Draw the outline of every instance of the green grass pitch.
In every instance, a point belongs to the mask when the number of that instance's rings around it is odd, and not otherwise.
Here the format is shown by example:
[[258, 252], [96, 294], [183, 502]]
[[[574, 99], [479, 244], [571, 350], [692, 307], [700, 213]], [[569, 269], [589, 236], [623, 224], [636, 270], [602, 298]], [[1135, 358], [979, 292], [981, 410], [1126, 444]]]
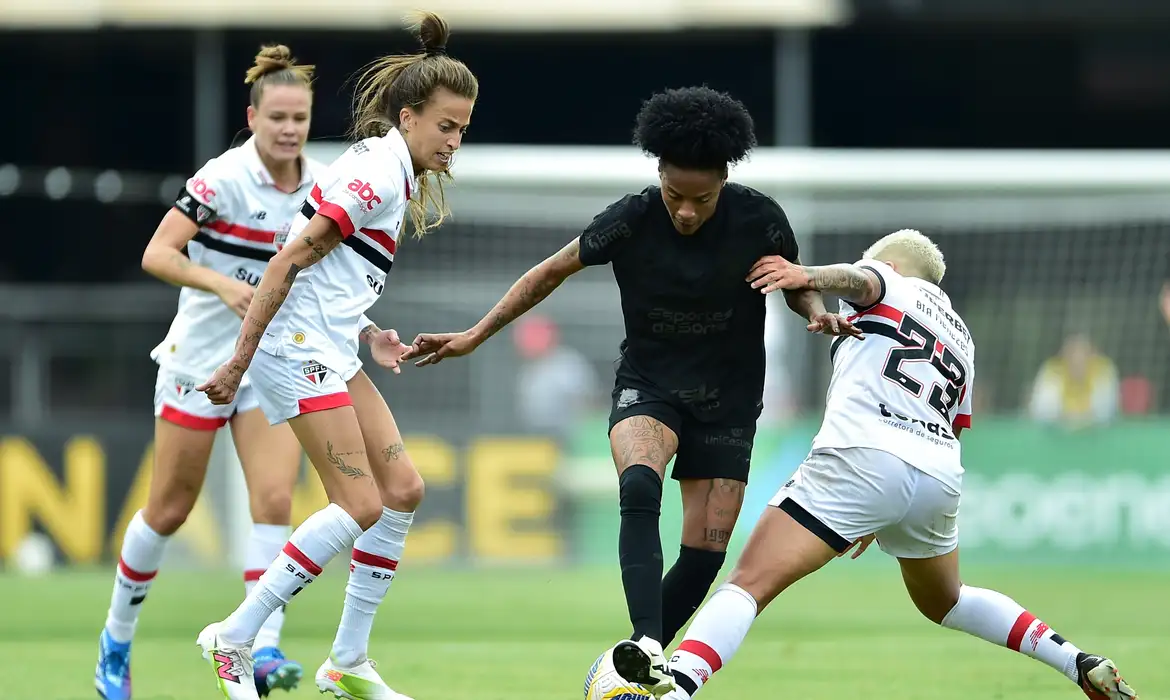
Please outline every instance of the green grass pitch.
[[[739, 654], [701, 693], [703, 700], [744, 700], [755, 697], [848, 700], [895, 698], [899, 700], [1069, 700], [1082, 696], [1075, 686], [1038, 662], [928, 623], [916, 613], [903, 592], [892, 561], [868, 563], [841, 561], [782, 595], [756, 625]], [[441, 569], [403, 566], [376, 623], [372, 654], [391, 686], [420, 700], [578, 700], [582, 678], [596, 655], [628, 631], [617, 570], [603, 569]], [[969, 583], [1005, 591], [1080, 647], [1113, 657], [1144, 700], [1170, 699], [1170, 664], [1166, 663], [1170, 628], [1170, 573], [982, 568], [965, 572]], [[97, 640], [110, 593], [112, 570], [59, 572], [41, 580], [0, 575], [0, 651], [4, 672], [2, 698], [70, 700], [97, 698], [92, 682]], [[211, 671], [200, 658], [193, 641], [202, 626], [231, 612], [243, 589], [233, 574], [163, 570], [146, 603], [133, 652], [135, 700], [213, 700], [218, 697]], [[287, 654], [305, 663], [308, 681], [290, 695], [277, 691], [275, 699], [319, 697], [311, 676], [328, 651], [341, 607], [345, 566], [336, 566], [290, 605], [283, 646]]]

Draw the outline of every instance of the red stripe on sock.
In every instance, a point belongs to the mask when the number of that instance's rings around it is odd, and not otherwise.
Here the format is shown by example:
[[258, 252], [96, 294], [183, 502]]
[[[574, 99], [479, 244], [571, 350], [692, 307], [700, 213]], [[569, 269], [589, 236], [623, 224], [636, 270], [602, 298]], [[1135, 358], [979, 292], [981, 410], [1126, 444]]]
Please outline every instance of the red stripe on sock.
[[158, 571], [146, 572], [140, 572], [130, 568], [120, 557], [118, 565], [119, 570], [123, 576], [133, 581], [141, 583], [151, 581], [156, 575]]
[[317, 576], [321, 574], [322, 568], [313, 562], [290, 541], [285, 544], [282, 551], [312, 575]]
[[258, 581], [262, 575], [266, 571], [263, 569], [254, 569], [250, 570], [244, 570], [244, 581], [247, 582]]
[[712, 648], [706, 644], [700, 641], [690, 639], [686, 639], [679, 645], [678, 650], [688, 652], [702, 659], [711, 668], [711, 672], [714, 673], [720, 669], [723, 663], [718, 653]]
[[355, 548], [352, 552], [352, 560], [356, 563], [379, 568], [395, 571], [398, 565], [398, 561], [361, 551]]
[[1020, 651], [1024, 636], [1031, 625], [1036, 619], [1031, 613], [1024, 611], [1017, 619], [1012, 627], [1007, 639], [1006, 645], [1010, 650]]

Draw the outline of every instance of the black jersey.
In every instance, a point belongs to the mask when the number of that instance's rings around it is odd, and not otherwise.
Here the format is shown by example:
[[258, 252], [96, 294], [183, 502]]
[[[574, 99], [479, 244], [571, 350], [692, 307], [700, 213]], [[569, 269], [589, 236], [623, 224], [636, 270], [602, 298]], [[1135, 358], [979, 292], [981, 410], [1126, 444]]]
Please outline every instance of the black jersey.
[[611, 264], [620, 292], [626, 333], [617, 370], [619, 383], [647, 385], [678, 400], [698, 421], [755, 420], [761, 412], [765, 367], [764, 329], [765, 297], [745, 280], [754, 263], [764, 255], [779, 255], [795, 263], [799, 249], [784, 210], [771, 198], [749, 187], [727, 182], [721, 192], [714, 214], [692, 235], [682, 235], [675, 230], [658, 186], [647, 187], [641, 194], [628, 195], [599, 214], [580, 236], [580, 260], [586, 265]]

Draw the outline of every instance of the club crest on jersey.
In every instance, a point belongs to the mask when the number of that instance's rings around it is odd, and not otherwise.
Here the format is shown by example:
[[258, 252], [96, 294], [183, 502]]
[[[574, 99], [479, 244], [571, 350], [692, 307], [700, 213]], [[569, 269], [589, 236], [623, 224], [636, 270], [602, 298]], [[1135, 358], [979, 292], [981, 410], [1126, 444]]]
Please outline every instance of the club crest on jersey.
[[193, 391], [195, 386], [195, 382], [189, 379], [180, 377], [174, 377], [174, 386], [176, 394], [179, 398], [183, 398]]
[[306, 338], [305, 334], [302, 332], [295, 332], [292, 336], [293, 342], [297, 344], [302, 344], [305, 342]]
[[323, 365], [315, 361], [306, 361], [303, 365], [302, 370], [305, 377], [312, 383], [319, 385], [325, 381], [329, 370]]
[[640, 395], [637, 389], [624, 388], [620, 392], [617, 401], [617, 408], [623, 409], [633, 405], [640, 401]]

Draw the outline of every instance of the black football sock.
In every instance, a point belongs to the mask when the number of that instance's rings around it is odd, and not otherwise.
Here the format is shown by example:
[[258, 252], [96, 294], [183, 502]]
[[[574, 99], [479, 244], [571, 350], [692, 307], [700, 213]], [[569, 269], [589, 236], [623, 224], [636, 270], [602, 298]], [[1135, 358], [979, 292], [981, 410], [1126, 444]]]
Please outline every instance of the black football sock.
[[702, 603], [716, 578], [726, 558], [727, 553], [693, 548], [683, 545], [678, 558], [662, 582], [663, 618], [663, 647], [668, 646]]
[[621, 523], [619, 533], [619, 559], [629, 616], [634, 629], [633, 638], [636, 642], [644, 635], [660, 642], [662, 635], [662, 580], [663, 564], [659, 528], [662, 488], [662, 480], [654, 470], [644, 465], [631, 465], [621, 475], [619, 481]]

